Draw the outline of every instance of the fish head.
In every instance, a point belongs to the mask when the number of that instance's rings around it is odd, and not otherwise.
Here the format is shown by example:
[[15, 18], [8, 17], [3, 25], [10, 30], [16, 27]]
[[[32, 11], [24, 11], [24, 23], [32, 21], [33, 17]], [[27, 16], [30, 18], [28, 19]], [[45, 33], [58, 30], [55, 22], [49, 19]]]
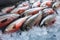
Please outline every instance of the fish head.
[[60, 8], [60, 0], [59, 2], [55, 2], [52, 6], [53, 10], [54, 9]]
[[40, 24], [40, 26], [46, 26], [46, 27], [50, 26], [54, 24], [56, 20], [55, 17], [56, 19], [56, 15], [52, 14], [53, 15], [49, 15], [42, 20]]

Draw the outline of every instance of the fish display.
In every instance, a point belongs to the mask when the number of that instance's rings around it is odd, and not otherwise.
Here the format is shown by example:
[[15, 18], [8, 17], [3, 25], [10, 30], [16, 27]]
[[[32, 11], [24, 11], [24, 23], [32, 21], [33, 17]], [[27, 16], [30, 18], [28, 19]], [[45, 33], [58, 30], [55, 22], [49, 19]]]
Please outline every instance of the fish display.
[[[60, 9], [60, 0], [59, 2], [53, 1], [43, 1], [45, 2], [41, 1], [43, 2], [39, 1], [38, 1], [31, 3], [29, 1], [26, 1], [22, 2], [20, 4], [20, 2], [12, 6], [6, 7], [2, 9], [1, 8], [0, 15], [0, 30], [1, 28], [4, 32], [5, 33], [12, 33], [20, 30], [23, 31], [30, 31], [28, 30], [33, 29], [31, 28], [35, 26], [44, 27], [42, 26], [47, 27], [52, 26], [56, 21], [56, 16], [58, 16], [58, 14], [57, 10]], [[3, 27], [4, 29], [4, 30], [2, 29]], [[4, 28], [4, 27], [5, 27], [6, 28]]]

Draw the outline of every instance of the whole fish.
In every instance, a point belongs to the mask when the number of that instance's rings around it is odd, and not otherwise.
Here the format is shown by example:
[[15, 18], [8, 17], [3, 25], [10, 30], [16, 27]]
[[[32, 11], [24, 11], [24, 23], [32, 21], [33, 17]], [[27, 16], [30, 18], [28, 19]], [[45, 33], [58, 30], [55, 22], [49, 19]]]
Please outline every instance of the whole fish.
[[25, 10], [29, 9], [29, 6], [24, 6], [26, 7], [21, 7], [15, 8], [15, 9], [11, 11], [11, 13], [22, 14]]
[[46, 1], [40, 4], [42, 5], [39, 6], [44, 7], [52, 7], [52, 4], [55, 2], [50, 1]]
[[39, 7], [40, 7], [41, 2], [40, 1], [36, 1], [38, 2], [33, 3], [32, 8]]
[[0, 28], [3, 28], [7, 26], [5, 25], [7, 25], [13, 21], [14, 20], [20, 17], [20, 15], [16, 14], [5, 14], [7, 15], [0, 16]]
[[26, 19], [30, 17], [31, 16], [27, 16], [22, 18], [21, 18], [15, 21], [8, 25], [6, 29], [3, 31], [6, 33], [10, 33], [15, 32], [21, 28], [23, 24], [26, 20]]
[[42, 20], [40, 24], [40, 27], [46, 26], [46, 27], [54, 24], [56, 20], [55, 17], [56, 19], [56, 15], [52, 14], [53, 15], [49, 15]]
[[26, 16], [30, 15], [34, 15], [38, 13], [39, 11], [44, 9], [46, 7], [39, 7], [37, 8], [33, 8], [25, 11], [24, 14]]
[[22, 29], [22, 31], [28, 30], [27, 31], [33, 27], [31, 26], [38, 25], [40, 20], [41, 20], [42, 16], [42, 12], [40, 11], [39, 13], [34, 15], [26, 20], [21, 29]]
[[15, 7], [16, 6], [10, 6], [12, 7], [7, 7], [2, 9], [2, 11], [1, 9], [2, 13], [8, 13], [12, 11]]

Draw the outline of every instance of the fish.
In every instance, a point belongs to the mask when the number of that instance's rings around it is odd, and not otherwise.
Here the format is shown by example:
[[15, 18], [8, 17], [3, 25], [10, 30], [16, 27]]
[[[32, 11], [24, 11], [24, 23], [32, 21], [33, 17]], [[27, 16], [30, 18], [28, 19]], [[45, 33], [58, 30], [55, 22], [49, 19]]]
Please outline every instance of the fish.
[[30, 16], [26, 16], [22, 18], [20, 18], [17, 20], [8, 25], [4, 31], [4, 33], [12, 33], [18, 31], [20, 29], [27, 18], [32, 17]]
[[16, 7], [14, 6], [9, 6], [11, 7], [6, 7], [1, 10], [2, 13], [9, 13]]
[[38, 13], [39, 11], [44, 9], [46, 7], [36, 7], [38, 8], [34, 8], [26, 10], [24, 13], [25, 16], [34, 15]]
[[50, 7], [51, 8], [53, 3], [55, 2], [49, 1], [44, 1], [46, 2], [42, 2], [40, 6], [43, 7]]
[[41, 21], [40, 26], [41, 27], [45, 26], [46, 27], [50, 26], [54, 24], [56, 20], [56, 15], [52, 14], [53, 15], [49, 15], [47, 16]]
[[5, 14], [7, 15], [0, 16], [0, 28], [4, 28], [5, 27], [10, 23], [16, 19], [20, 17], [20, 15], [18, 14]]
[[22, 14], [25, 10], [29, 9], [29, 6], [24, 6], [26, 7], [21, 7], [15, 8], [15, 9], [11, 11], [11, 13]]
[[38, 24], [42, 17], [42, 12], [40, 10], [39, 13], [32, 16], [26, 20], [21, 29], [23, 31], [27, 31], [33, 27], [31, 26], [37, 25], [38, 25]]
[[33, 2], [32, 8], [39, 7], [40, 7], [41, 3], [42, 2], [38, 1], [34, 3]]

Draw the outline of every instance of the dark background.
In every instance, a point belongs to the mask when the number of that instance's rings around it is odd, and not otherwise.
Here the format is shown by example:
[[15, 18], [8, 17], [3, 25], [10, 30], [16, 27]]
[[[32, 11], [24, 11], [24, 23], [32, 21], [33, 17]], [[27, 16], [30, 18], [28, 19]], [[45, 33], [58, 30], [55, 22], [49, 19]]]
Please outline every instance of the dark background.
[[0, 0], [0, 9], [5, 8], [3, 7], [14, 5], [18, 2], [22, 1], [26, 1], [24, 0]]

